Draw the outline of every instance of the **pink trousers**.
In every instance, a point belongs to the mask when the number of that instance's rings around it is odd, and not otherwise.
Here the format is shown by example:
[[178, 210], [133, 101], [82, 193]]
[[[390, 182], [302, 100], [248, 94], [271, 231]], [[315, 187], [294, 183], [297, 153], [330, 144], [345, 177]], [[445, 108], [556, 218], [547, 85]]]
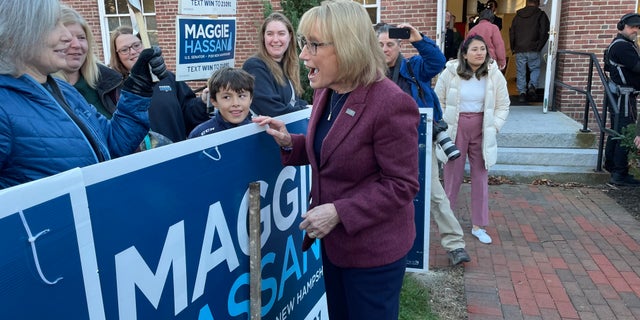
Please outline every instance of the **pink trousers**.
[[444, 166], [444, 188], [451, 205], [452, 209], [455, 213], [456, 203], [465, 172], [465, 163], [468, 155], [470, 168], [471, 182], [471, 220], [473, 225], [482, 226], [488, 225], [489, 214], [488, 205], [488, 171], [485, 167], [482, 152], [482, 135], [483, 113], [459, 113], [458, 126], [455, 143], [462, 155], [457, 159], [452, 161], [448, 161]]

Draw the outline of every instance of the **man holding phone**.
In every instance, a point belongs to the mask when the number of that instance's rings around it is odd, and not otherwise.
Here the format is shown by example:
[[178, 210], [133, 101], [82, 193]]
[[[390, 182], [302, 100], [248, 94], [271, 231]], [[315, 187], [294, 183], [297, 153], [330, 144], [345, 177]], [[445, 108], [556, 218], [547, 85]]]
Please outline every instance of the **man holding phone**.
[[395, 27], [390, 27], [388, 33], [388, 37], [392, 39], [409, 39], [411, 35], [411, 29], [407, 28]]
[[[384, 23], [379, 23], [373, 27], [383, 50], [389, 70], [386, 76], [393, 81], [406, 93], [413, 97], [420, 108], [433, 108], [434, 123], [442, 120], [442, 111], [438, 99], [431, 86], [431, 80], [444, 69], [446, 60], [443, 54], [433, 40], [423, 35], [415, 28], [409, 24], [392, 25]], [[463, 231], [451, 208], [450, 203], [445, 193], [439, 178], [438, 162], [433, 151], [432, 155], [431, 182], [431, 212], [438, 227], [441, 238], [441, 244], [448, 253], [449, 259], [452, 265], [457, 265], [463, 262], [469, 262], [470, 258], [465, 249], [465, 242], [463, 238]], [[407, 39], [419, 54], [406, 59], [401, 54], [402, 39]]]

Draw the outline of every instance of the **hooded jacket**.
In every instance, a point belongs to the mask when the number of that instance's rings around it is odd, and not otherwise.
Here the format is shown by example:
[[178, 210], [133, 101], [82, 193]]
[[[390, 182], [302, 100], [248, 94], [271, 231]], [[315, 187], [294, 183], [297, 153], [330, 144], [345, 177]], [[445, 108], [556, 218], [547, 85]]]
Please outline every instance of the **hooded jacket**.
[[510, 45], [513, 53], [536, 52], [540, 52], [548, 40], [550, 24], [548, 17], [545, 12], [536, 6], [527, 6], [517, 11], [509, 31]]
[[[498, 68], [496, 63], [492, 61], [488, 69], [486, 91], [483, 108], [484, 112], [483, 125], [482, 153], [485, 164], [485, 168], [488, 169], [497, 162], [497, 134], [506, 121], [509, 112], [510, 100], [508, 92], [506, 80]], [[454, 142], [456, 138], [458, 128], [459, 112], [458, 105], [462, 94], [459, 89], [461, 78], [457, 73], [458, 63], [458, 59], [447, 62], [445, 70], [440, 74], [434, 90], [444, 107], [444, 111], [443, 118], [448, 125], [447, 133]], [[446, 162], [449, 160], [437, 143], [436, 151], [439, 160]]]
[[149, 116], [152, 130], [164, 136], [173, 142], [183, 141], [196, 126], [210, 119], [206, 109], [206, 104], [198, 97], [184, 81], [176, 81], [175, 73], [169, 72], [167, 77], [161, 80], [154, 86]]
[[[23, 75], [17, 78], [7, 75], [0, 75], [0, 189], [5, 188], [59, 173], [77, 167], [82, 167], [100, 162], [98, 157], [85, 134], [47, 89], [29, 75]], [[93, 108], [76, 89], [61, 79], [54, 79], [65, 100], [75, 115], [86, 127], [104, 158], [108, 159], [130, 154], [135, 150], [149, 129], [148, 109], [151, 100], [126, 91], [122, 91], [118, 107], [112, 119], [108, 120]]]
[[499, 66], [506, 66], [506, 59], [505, 46], [500, 31], [496, 25], [487, 20], [482, 20], [467, 33], [467, 38], [475, 34], [481, 36], [487, 44], [487, 48], [491, 57], [496, 60]]
[[123, 84], [123, 78], [120, 73], [101, 64], [98, 64], [99, 70], [99, 77], [96, 86], [96, 91], [102, 104], [108, 112], [112, 114], [115, 112], [120, 93], [120, 89]]

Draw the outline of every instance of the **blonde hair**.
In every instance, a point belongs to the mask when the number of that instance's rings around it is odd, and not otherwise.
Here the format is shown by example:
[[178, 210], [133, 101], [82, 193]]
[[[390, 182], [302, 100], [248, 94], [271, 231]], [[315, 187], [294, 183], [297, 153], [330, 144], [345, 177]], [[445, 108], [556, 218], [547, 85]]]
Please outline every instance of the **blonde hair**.
[[303, 14], [297, 32], [308, 38], [313, 28], [317, 28], [323, 41], [332, 43], [336, 52], [338, 64], [338, 75], [336, 81], [356, 86], [365, 86], [385, 78], [386, 64], [384, 54], [379, 44], [368, 14], [362, 5], [350, 0], [335, 0], [331, 1], [323, 1], [320, 6], [312, 8]]
[[[293, 85], [296, 96], [302, 95], [303, 91], [300, 81], [300, 68], [297, 49], [297, 43], [293, 26], [289, 19], [283, 14], [279, 12], [273, 12], [265, 19], [261, 27], [258, 37], [258, 51], [254, 56], [263, 61], [279, 85], [282, 86], [288, 85], [285, 81], [285, 76], [290, 80]], [[265, 32], [268, 24], [275, 21], [283, 23], [286, 27], [289, 34], [289, 45], [283, 56], [282, 61], [282, 69], [278, 62], [273, 59], [268, 53], [265, 44]]]
[[[61, 5], [61, 21], [65, 27], [70, 25], [77, 24], [81, 26], [86, 35], [86, 39], [88, 44], [88, 49], [85, 61], [84, 62], [79, 71], [87, 83], [91, 88], [95, 89], [99, 78], [98, 58], [95, 55], [95, 49], [94, 51], [95, 44], [93, 36], [86, 20], [76, 11], [66, 5]], [[65, 72], [60, 70], [57, 74], [67, 81], [69, 80]]]

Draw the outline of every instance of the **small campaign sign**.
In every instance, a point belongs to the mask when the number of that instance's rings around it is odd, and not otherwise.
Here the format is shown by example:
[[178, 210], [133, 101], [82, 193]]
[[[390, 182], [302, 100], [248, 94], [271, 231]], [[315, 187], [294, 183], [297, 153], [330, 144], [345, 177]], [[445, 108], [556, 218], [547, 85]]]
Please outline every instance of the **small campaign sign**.
[[176, 27], [176, 46], [177, 50], [176, 61], [176, 80], [180, 81], [195, 80], [207, 80], [213, 72], [224, 67], [233, 67], [235, 63], [236, 27], [236, 19], [232, 18], [216, 19], [208, 17], [188, 16], [177, 16]]
[[236, 15], [237, 2], [236, 0], [179, 0], [179, 14], [202, 15]]

